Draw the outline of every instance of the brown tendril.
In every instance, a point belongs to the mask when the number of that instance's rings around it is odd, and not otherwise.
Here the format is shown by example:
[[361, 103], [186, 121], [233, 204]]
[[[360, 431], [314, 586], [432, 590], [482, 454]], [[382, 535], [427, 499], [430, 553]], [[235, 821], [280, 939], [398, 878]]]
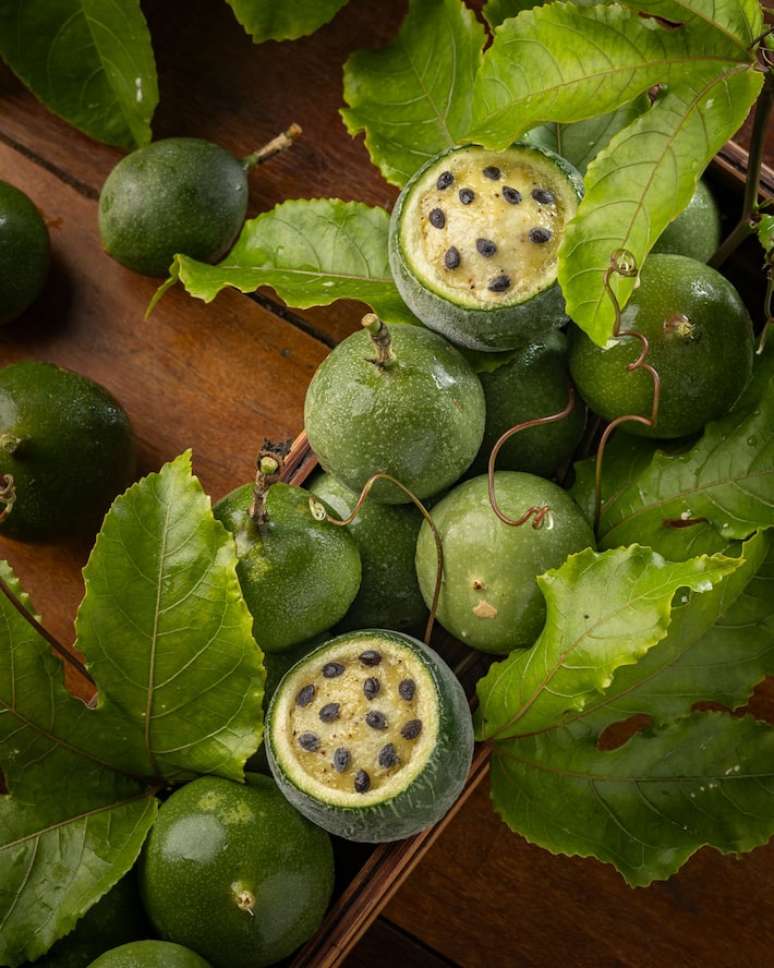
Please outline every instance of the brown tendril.
[[438, 562], [432, 603], [424, 634], [424, 642], [429, 645], [436, 616], [444, 570], [444, 561], [442, 540], [430, 513], [418, 498], [404, 485], [399, 480], [384, 472], [378, 472], [367, 480], [350, 514], [342, 519], [332, 517], [321, 503], [312, 494], [309, 499], [310, 511], [316, 520], [325, 521], [338, 527], [346, 527], [354, 522], [368, 497], [375, 483], [380, 480], [388, 481], [399, 488], [419, 510], [432, 532], [435, 543]]
[[653, 397], [650, 417], [637, 414], [622, 415], [609, 422], [600, 438], [596, 455], [595, 480], [594, 528], [598, 533], [600, 523], [602, 504], [601, 492], [602, 470], [605, 451], [610, 437], [617, 428], [626, 422], [636, 422], [647, 427], [653, 427], [656, 422], [659, 410], [661, 391], [661, 381], [657, 369], [645, 361], [650, 351], [650, 343], [645, 335], [635, 330], [621, 331], [622, 318], [620, 305], [610, 283], [613, 273], [628, 278], [636, 277], [638, 271], [635, 256], [626, 249], [619, 249], [612, 253], [609, 265], [604, 274], [603, 281], [604, 288], [612, 303], [615, 315], [615, 323], [612, 336], [615, 340], [630, 337], [640, 340], [641, 350], [636, 360], [626, 365], [628, 371], [644, 370], [651, 378], [653, 385]]
[[0, 525], [8, 518], [12, 511], [16, 500], [16, 492], [13, 475], [8, 474], [0, 475]]
[[532, 528], [539, 529], [542, 525], [544, 520], [550, 516], [550, 506], [531, 506], [517, 519], [510, 518], [500, 508], [496, 498], [494, 477], [496, 461], [500, 450], [509, 439], [516, 434], [532, 427], [545, 425], [565, 419], [573, 412], [576, 402], [576, 396], [574, 386], [569, 383], [567, 405], [560, 411], [553, 414], [524, 421], [512, 427], [501, 435], [493, 447], [489, 457], [487, 473], [488, 493], [489, 501], [493, 511], [500, 521], [509, 526], [520, 527], [533, 517]]

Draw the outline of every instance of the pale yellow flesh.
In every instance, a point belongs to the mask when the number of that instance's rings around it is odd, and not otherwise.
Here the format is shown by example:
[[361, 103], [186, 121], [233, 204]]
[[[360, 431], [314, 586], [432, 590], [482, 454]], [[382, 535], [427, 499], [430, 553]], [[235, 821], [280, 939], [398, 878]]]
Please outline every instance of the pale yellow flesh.
[[[517, 149], [495, 152], [473, 147], [446, 156], [425, 172], [406, 199], [401, 226], [401, 247], [414, 274], [424, 285], [459, 305], [488, 308], [522, 302], [556, 281], [557, 253], [567, 223], [575, 213], [578, 201], [564, 174], [551, 161], [535, 152]], [[488, 287], [492, 279], [505, 273], [512, 283], [505, 292], [492, 292]], [[452, 245], [460, 252], [460, 266], [454, 270], [446, 268], [444, 256]], [[490, 257], [480, 254], [475, 244], [478, 238], [492, 240], [498, 251]], [[533, 189], [546, 189], [554, 194], [555, 204], [541, 204], [532, 197]], [[530, 229], [547, 228], [552, 233], [549, 242], [535, 243], [529, 237]], [[522, 199], [517, 205], [507, 202], [502, 191], [505, 186], [518, 190]], [[428, 218], [433, 209], [440, 209], [445, 215], [445, 226], [439, 229]], [[455, 179], [446, 189], [437, 188], [438, 176], [449, 170]], [[476, 198], [466, 206], [460, 201], [459, 191], [465, 187], [473, 190]], [[494, 181], [482, 173], [490, 165], [500, 169], [501, 177]]]
[[[296, 786], [315, 797], [333, 805], [362, 807], [388, 799], [409, 785], [423, 768], [436, 745], [438, 728], [437, 697], [436, 687], [430, 675], [409, 649], [375, 638], [346, 643], [334, 650], [327, 650], [319, 657], [314, 656], [292, 672], [282, 688], [272, 721], [272, 742], [276, 757]], [[393, 744], [400, 760], [396, 766], [387, 769], [378, 764], [379, 751], [388, 743]], [[343, 746], [351, 752], [351, 764], [344, 773], [337, 772], [332, 763], [334, 750]], [[320, 708], [331, 702], [340, 703], [340, 715], [337, 721], [325, 723], [319, 719]], [[365, 716], [371, 710], [378, 710], [387, 717], [387, 730], [375, 730], [365, 722]], [[414, 718], [422, 721], [422, 731], [415, 740], [403, 739], [400, 728]], [[298, 743], [298, 737], [308, 731], [320, 738], [320, 748], [314, 752], [305, 751]], [[365, 794], [354, 790], [354, 778], [360, 768], [370, 775], [371, 787]], [[365, 667], [358, 656], [368, 648], [380, 652], [383, 658], [378, 666]], [[334, 660], [345, 666], [345, 672], [337, 678], [327, 679], [322, 675], [323, 665]], [[373, 700], [366, 699], [362, 684], [369, 676], [378, 678], [381, 690]], [[408, 702], [399, 695], [398, 684], [409, 677], [416, 683], [414, 698]], [[302, 687], [314, 684], [316, 693], [312, 702], [303, 708], [295, 700]]]

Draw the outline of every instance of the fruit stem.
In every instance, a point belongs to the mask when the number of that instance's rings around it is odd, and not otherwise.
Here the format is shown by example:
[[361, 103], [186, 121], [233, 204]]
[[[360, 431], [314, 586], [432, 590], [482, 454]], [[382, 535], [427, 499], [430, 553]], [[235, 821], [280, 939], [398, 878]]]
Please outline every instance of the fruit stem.
[[0, 451], [4, 451], [7, 455], [13, 455], [18, 448], [22, 441], [22, 439], [13, 434], [5, 432], [7, 433], [0, 433]]
[[280, 479], [282, 471], [282, 461], [275, 454], [263, 449], [259, 454], [256, 462], [257, 470], [252, 500], [249, 513], [254, 523], [259, 527], [265, 525], [268, 519], [266, 507], [266, 498], [269, 488]]
[[294, 121], [287, 130], [276, 136], [260, 148], [242, 159], [243, 167], [248, 171], [257, 165], [262, 164], [292, 146], [302, 133], [301, 127]]
[[360, 323], [369, 334], [377, 355], [368, 361], [383, 369], [395, 362], [395, 355], [391, 347], [391, 336], [388, 328], [380, 318], [375, 313], [367, 313]]

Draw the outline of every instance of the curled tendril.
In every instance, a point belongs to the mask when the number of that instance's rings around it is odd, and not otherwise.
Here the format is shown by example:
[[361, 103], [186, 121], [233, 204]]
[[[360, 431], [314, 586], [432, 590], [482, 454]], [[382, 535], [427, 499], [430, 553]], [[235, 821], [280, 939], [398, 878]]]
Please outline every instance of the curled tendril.
[[0, 524], [4, 522], [12, 512], [16, 498], [16, 493], [13, 475], [5, 474], [7, 475], [0, 475]]
[[344, 527], [353, 523], [368, 497], [375, 483], [381, 480], [387, 481], [400, 489], [418, 509], [431, 530], [436, 545], [437, 561], [436, 578], [431, 606], [424, 634], [424, 643], [429, 645], [434, 626], [444, 571], [444, 560], [442, 540], [430, 513], [418, 498], [404, 485], [398, 480], [385, 472], [378, 472], [367, 480], [350, 514], [342, 519], [330, 516], [322, 503], [310, 495], [309, 505], [312, 516], [319, 521], [325, 521], [338, 527]]
[[644, 370], [651, 378], [653, 385], [652, 407], [650, 417], [637, 414], [628, 414], [617, 417], [608, 424], [602, 434], [597, 448], [595, 472], [595, 498], [594, 521], [595, 532], [599, 530], [602, 503], [601, 494], [602, 467], [607, 444], [612, 433], [621, 425], [628, 422], [636, 422], [647, 427], [654, 427], [659, 411], [661, 392], [661, 381], [657, 370], [646, 360], [650, 350], [650, 343], [645, 335], [635, 330], [621, 332], [622, 318], [620, 305], [611, 285], [611, 277], [615, 274], [630, 278], [635, 277], [638, 271], [635, 257], [628, 249], [618, 249], [612, 253], [609, 265], [605, 272], [603, 279], [604, 288], [612, 303], [615, 315], [615, 323], [612, 334], [614, 339], [633, 338], [640, 340], [641, 349], [637, 359], [626, 366], [628, 371]]
[[493, 511], [500, 521], [509, 526], [520, 527], [532, 518], [532, 527], [536, 529], [541, 528], [545, 519], [551, 520], [551, 509], [547, 505], [530, 507], [517, 519], [511, 518], [505, 514], [499, 506], [496, 498], [494, 477], [496, 461], [501, 449], [510, 438], [520, 432], [533, 427], [545, 425], [559, 421], [569, 416], [574, 410], [576, 403], [576, 396], [574, 387], [571, 383], [568, 387], [568, 402], [562, 410], [553, 414], [524, 421], [512, 427], [501, 435], [493, 447], [489, 457], [487, 473], [488, 493], [489, 501]]

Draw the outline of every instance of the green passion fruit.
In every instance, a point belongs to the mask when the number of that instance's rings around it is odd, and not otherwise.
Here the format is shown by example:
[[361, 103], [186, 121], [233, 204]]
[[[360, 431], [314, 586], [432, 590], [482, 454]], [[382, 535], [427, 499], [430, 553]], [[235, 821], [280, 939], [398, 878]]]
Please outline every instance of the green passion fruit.
[[574, 167], [547, 148], [517, 143], [505, 151], [495, 152], [473, 145], [451, 148], [427, 162], [409, 181], [396, 202], [390, 225], [389, 256], [394, 280], [405, 302], [425, 325], [463, 347], [488, 351], [508, 350], [565, 322], [563, 298], [557, 282], [557, 254], [567, 224], [575, 213], [582, 194], [582, 178]]
[[[480, 446], [484, 430], [485, 408], [481, 383], [461, 353], [436, 334], [416, 326], [401, 324], [388, 328], [370, 313], [364, 320], [364, 329], [349, 336], [332, 351], [315, 373], [306, 394], [305, 425], [310, 444], [324, 469], [358, 494], [374, 473], [388, 473], [421, 500], [433, 496], [454, 483], [471, 464]], [[371, 492], [375, 499], [387, 503], [406, 503], [411, 499], [388, 481], [378, 480]]]
[[47, 540], [69, 535], [93, 535], [112, 500], [133, 481], [136, 462], [134, 439], [127, 414], [105, 388], [76, 373], [48, 363], [22, 361], [0, 369], [0, 513], [0, 533], [22, 540]]
[[473, 747], [472, 721], [466, 697], [453, 672], [434, 651], [407, 635], [377, 629], [348, 633], [330, 641], [301, 661], [285, 676], [269, 707], [266, 734], [268, 760], [280, 790], [303, 815], [333, 834], [353, 841], [380, 842], [405, 838], [438, 821], [459, 797], [469, 770]]
[[721, 224], [719, 210], [712, 194], [705, 182], [700, 181], [688, 205], [664, 231], [655, 243], [651, 252], [683, 255], [706, 263], [718, 248], [721, 240]]
[[685, 256], [660, 254], [649, 256], [640, 274], [640, 281], [622, 315], [621, 337], [599, 347], [577, 328], [572, 331], [570, 359], [571, 376], [590, 408], [609, 421], [627, 414], [651, 415], [654, 383], [644, 370], [629, 371], [628, 366], [638, 358], [642, 348], [640, 340], [626, 335], [628, 330], [635, 330], [646, 337], [650, 346], [647, 360], [658, 372], [661, 382], [660, 405], [653, 429], [638, 422], [625, 422], [621, 429], [629, 433], [658, 438], [677, 438], [699, 432], [708, 421], [724, 415], [741, 393], [751, 374], [753, 357], [753, 331], [750, 317], [736, 289], [716, 270]]
[[43, 288], [49, 270], [49, 238], [46, 226], [37, 208], [23, 192], [6, 182], [0, 180], [0, 325], [15, 319], [36, 300]]
[[[413, 505], [388, 505], [366, 500], [354, 520], [346, 528], [358, 546], [362, 564], [362, 580], [357, 596], [338, 627], [343, 630], [377, 627], [403, 631], [414, 631], [420, 628], [428, 614], [418, 585], [414, 564], [416, 542], [422, 520], [421, 512]], [[359, 496], [330, 475], [322, 473], [311, 483], [309, 490], [324, 501], [341, 519], [349, 519]]]
[[[486, 399], [486, 422], [483, 443], [471, 470], [476, 474], [486, 473], [490, 452], [501, 435], [517, 424], [561, 412], [567, 403], [570, 384], [567, 342], [563, 332], [553, 331], [506, 355], [502, 362], [497, 361], [494, 354], [485, 354], [484, 367], [490, 359], [491, 364], [478, 372]], [[514, 435], [500, 449], [497, 459], [497, 468], [504, 470], [523, 471], [542, 476], [550, 476], [573, 455], [582, 435], [586, 418], [585, 407], [579, 401], [568, 416], [558, 421], [525, 429]]]
[[104, 953], [91, 964], [90, 968], [213, 968], [210, 964], [194, 952], [177, 944], [154, 940], [144, 940], [126, 944]]
[[[524, 473], [501, 471], [494, 473], [495, 496], [500, 509], [511, 518], [520, 518], [529, 508], [548, 509], [518, 527], [507, 525], [497, 517], [489, 501], [487, 476], [476, 477], [456, 487], [433, 508], [432, 517], [444, 545], [444, 571], [438, 608], [438, 619], [449, 632], [473, 648], [486, 652], [501, 653], [532, 645], [543, 627], [546, 612], [545, 602], [536, 582], [537, 576], [563, 563], [567, 556], [595, 544], [594, 534], [579, 508], [564, 490], [543, 478]], [[437, 552], [431, 529], [423, 522], [417, 546], [416, 565], [420, 586], [426, 602], [431, 603], [436, 582]]]
[[[277, 482], [266, 485], [268, 478], [259, 474], [259, 483], [238, 488], [214, 505], [214, 515], [235, 536], [238, 558], [237, 571], [244, 597], [254, 619], [254, 637], [265, 652], [275, 652], [289, 649], [326, 630], [343, 618], [357, 595], [361, 579], [360, 555], [353, 539], [346, 530], [314, 517], [308, 490]], [[269, 464], [269, 474], [277, 473], [278, 464]]]
[[287, 802], [269, 777], [253, 776], [249, 786], [214, 777], [200, 778], [175, 791], [161, 807], [140, 861], [140, 884], [145, 907], [157, 931], [165, 938], [193, 949], [217, 968], [258, 968], [284, 959], [313, 935], [323, 918], [333, 889], [334, 869], [331, 843], [327, 833], [310, 823]]

